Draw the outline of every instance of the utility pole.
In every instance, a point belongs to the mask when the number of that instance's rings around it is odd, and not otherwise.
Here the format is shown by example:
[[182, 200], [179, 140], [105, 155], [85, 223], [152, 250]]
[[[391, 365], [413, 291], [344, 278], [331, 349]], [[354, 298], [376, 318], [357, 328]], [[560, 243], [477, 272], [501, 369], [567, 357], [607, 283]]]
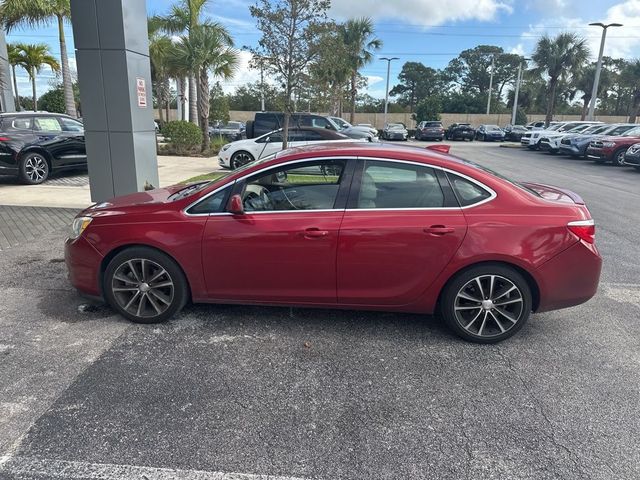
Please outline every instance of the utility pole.
[[260, 61], [260, 78], [261, 84], [260, 88], [261, 92], [261, 111], [264, 112], [265, 110], [265, 105], [264, 84], [264, 72], [262, 58]]
[[514, 94], [513, 108], [512, 113], [511, 125], [515, 125], [517, 113], [518, 104], [519, 90], [522, 78], [522, 64], [528, 60], [527, 58], [523, 58], [519, 65], [516, 83], [516, 86]]
[[487, 107], [486, 114], [489, 115], [490, 113], [491, 100], [493, 81], [495, 62], [495, 55], [492, 55], [491, 66], [490, 82], [488, 94]]
[[604, 24], [600, 22], [589, 23], [590, 26], [599, 26], [603, 28], [600, 47], [596, 70], [588, 113], [587, 120], [593, 120], [597, 98], [598, 89], [601, 71], [603, 54], [606, 36], [607, 28], [612, 27], [620, 27], [624, 25], [618, 23]]
[[382, 57], [379, 59], [387, 61], [388, 65], [387, 66], [386, 89], [385, 93], [385, 97], [384, 120], [384, 124], [386, 127], [387, 123], [388, 101], [389, 91], [389, 87], [390, 67], [391, 61], [400, 59], [398, 57]]

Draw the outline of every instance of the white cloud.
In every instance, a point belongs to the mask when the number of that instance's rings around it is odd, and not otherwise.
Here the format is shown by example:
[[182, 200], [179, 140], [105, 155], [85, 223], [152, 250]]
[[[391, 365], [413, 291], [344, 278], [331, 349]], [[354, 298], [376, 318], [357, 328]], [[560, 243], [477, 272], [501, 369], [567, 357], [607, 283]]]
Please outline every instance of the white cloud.
[[366, 15], [376, 20], [391, 18], [402, 20], [415, 25], [429, 25], [440, 24], [446, 21], [459, 21], [475, 19], [487, 21], [495, 19], [500, 11], [512, 12], [511, 0], [397, 0], [385, 2], [378, 0], [363, 0], [355, 1], [339, 0], [332, 3], [331, 12], [334, 17], [341, 19], [359, 17]]
[[386, 79], [382, 77], [374, 75], [366, 75], [367, 83], [368, 86], [370, 87]]
[[[232, 93], [240, 86], [250, 83], [260, 82], [260, 69], [253, 69], [249, 66], [252, 56], [250, 52], [241, 49], [239, 52], [240, 59], [238, 67], [232, 79], [224, 81], [220, 81], [222, 87], [225, 93]], [[265, 83], [273, 85], [277, 83], [265, 73], [264, 78]], [[212, 84], [220, 79], [214, 78], [210, 79], [210, 84]]]
[[[562, 31], [575, 32], [581, 37], [585, 38], [590, 51], [592, 60], [596, 59], [599, 51], [602, 29], [598, 27], [587, 27], [590, 22], [599, 21], [606, 24], [613, 23], [621, 23], [628, 26], [612, 28], [608, 29], [604, 55], [612, 57], [633, 58], [637, 57], [640, 46], [640, 39], [637, 34], [637, 25], [640, 25], [640, 0], [628, 0], [609, 7], [604, 17], [595, 19], [571, 18], [557, 16], [551, 17], [529, 27], [529, 30], [523, 33], [520, 42], [511, 50], [517, 53], [528, 55], [532, 53], [540, 36], [546, 33], [553, 37]], [[547, 29], [546, 25], [558, 26], [563, 25], [565, 30], [553, 29]]]

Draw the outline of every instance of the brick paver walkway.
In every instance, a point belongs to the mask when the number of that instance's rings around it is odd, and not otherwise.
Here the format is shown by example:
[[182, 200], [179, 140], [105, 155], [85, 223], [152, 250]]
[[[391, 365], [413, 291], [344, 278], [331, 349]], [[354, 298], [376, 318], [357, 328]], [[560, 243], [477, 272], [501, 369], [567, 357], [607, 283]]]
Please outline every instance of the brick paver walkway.
[[52, 231], [67, 228], [78, 211], [73, 209], [5, 206], [0, 205], [0, 251], [12, 247], [14, 247], [37, 238]]

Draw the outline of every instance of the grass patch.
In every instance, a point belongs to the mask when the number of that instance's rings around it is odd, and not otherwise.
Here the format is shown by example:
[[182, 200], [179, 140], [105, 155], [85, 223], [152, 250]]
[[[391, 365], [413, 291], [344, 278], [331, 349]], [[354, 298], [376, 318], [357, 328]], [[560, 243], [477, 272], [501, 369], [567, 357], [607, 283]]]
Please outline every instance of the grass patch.
[[188, 179], [179, 183], [185, 184], [198, 182], [205, 181], [211, 181], [216, 180], [229, 174], [229, 172], [212, 172], [210, 173], [196, 176]]

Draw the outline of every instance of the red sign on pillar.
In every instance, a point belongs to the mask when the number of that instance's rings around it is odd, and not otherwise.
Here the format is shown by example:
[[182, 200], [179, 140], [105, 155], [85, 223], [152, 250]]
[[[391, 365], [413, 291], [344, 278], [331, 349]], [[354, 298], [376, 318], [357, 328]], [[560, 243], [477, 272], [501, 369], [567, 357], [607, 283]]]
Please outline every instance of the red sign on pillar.
[[136, 80], [137, 99], [137, 103], [138, 107], [142, 108], [146, 108], [147, 106], [146, 83], [144, 78], [137, 77]]

